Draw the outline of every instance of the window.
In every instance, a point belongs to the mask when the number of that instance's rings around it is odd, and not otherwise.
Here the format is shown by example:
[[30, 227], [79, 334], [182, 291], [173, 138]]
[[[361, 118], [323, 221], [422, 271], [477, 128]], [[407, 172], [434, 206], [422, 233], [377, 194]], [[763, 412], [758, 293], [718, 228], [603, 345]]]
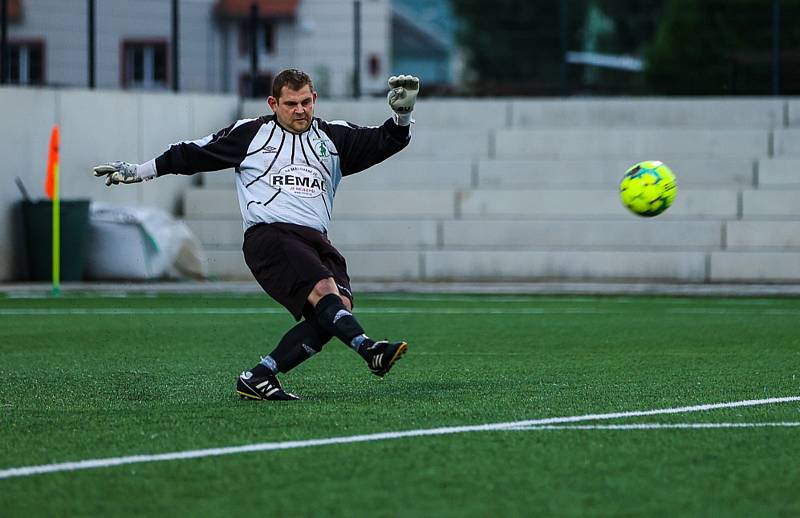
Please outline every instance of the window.
[[156, 89], [166, 88], [168, 84], [167, 43], [163, 41], [123, 41], [123, 50], [122, 81], [123, 88]]
[[44, 43], [40, 41], [9, 41], [8, 46], [9, 68], [9, 78], [11, 83], [25, 85], [40, 85], [44, 84]]

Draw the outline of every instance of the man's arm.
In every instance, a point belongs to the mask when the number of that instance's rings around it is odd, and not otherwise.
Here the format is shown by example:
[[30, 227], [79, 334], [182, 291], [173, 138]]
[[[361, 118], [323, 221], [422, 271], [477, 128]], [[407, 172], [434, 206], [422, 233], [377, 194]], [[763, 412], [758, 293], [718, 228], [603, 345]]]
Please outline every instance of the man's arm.
[[215, 171], [239, 166], [246, 156], [250, 144], [263, 123], [262, 119], [239, 120], [232, 125], [202, 139], [182, 142], [173, 145], [160, 156], [142, 164], [133, 164], [125, 162], [110, 162], [94, 167], [94, 174], [98, 177], [105, 176], [107, 185], [123, 183], [136, 183], [168, 174], [178, 174], [189, 175], [201, 172]]
[[322, 126], [332, 139], [339, 153], [341, 169], [344, 176], [362, 171], [382, 161], [403, 149], [410, 141], [410, 124], [413, 123], [412, 113], [419, 89], [419, 79], [412, 76], [392, 76], [389, 80], [390, 91], [387, 97], [391, 109], [396, 113], [379, 127], [362, 127], [343, 121], [336, 121]]

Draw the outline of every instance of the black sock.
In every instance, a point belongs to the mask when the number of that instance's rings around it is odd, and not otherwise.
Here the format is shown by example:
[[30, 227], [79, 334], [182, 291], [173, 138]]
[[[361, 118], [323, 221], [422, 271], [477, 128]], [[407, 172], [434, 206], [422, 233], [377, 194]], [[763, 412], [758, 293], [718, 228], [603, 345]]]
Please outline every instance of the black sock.
[[296, 325], [284, 335], [277, 346], [269, 355], [274, 359], [279, 372], [286, 373], [321, 350], [326, 343], [331, 339], [332, 335], [323, 330], [317, 323], [306, 319]]
[[344, 305], [338, 295], [334, 294], [330, 294], [321, 298], [318, 302], [315, 308], [316, 320], [323, 330], [338, 338], [347, 345], [353, 347], [357, 350], [360, 348], [353, 344], [353, 339], [357, 337], [365, 334], [364, 330], [353, 315]]
[[258, 363], [257, 365], [249, 370], [253, 375], [254, 377], [258, 378], [262, 378], [268, 375], [273, 375], [277, 373], [275, 372], [262, 363]]

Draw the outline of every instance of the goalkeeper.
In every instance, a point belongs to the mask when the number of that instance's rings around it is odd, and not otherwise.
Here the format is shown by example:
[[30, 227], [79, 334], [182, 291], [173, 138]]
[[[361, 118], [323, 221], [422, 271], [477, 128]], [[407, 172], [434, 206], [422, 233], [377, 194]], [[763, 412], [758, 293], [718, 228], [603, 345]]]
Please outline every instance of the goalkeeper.
[[236, 189], [245, 231], [243, 249], [245, 262], [264, 291], [290, 311], [298, 323], [283, 336], [275, 348], [254, 367], [239, 376], [236, 389], [242, 398], [258, 400], [294, 400], [299, 398], [282, 388], [276, 375], [289, 371], [318, 352], [335, 336], [356, 351], [366, 362], [373, 374], [383, 377], [408, 348], [404, 341], [372, 340], [352, 313], [353, 299], [345, 260], [327, 237], [335, 193], [342, 177], [363, 171], [402, 150], [410, 141], [412, 114], [419, 88], [419, 79], [408, 74], [389, 78], [388, 102], [394, 114], [379, 127], [362, 127], [343, 121], [325, 121], [314, 117], [316, 94], [310, 77], [303, 71], [289, 68], [276, 75], [267, 102], [273, 113], [253, 119], [239, 120], [232, 125], [202, 139], [175, 144], [158, 157], [142, 164], [111, 162], [94, 167], [94, 175], [105, 179], [107, 185], [135, 183], [170, 174], [191, 174], [234, 168]]

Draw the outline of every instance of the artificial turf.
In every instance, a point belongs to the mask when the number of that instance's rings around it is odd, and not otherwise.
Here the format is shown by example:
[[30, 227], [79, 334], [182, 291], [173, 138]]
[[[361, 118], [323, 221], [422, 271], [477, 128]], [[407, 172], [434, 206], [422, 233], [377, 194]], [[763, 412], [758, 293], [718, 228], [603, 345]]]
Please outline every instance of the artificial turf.
[[[791, 298], [574, 297], [371, 294], [357, 298], [356, 314], [371, 336], [407, 339], [410, 351], [384, 380], [373, 378], [360, 357], [336, 341], [281, 380], [303, 401], [286, 403], [242, 401], [234, 394], [235, 377], [269, 351], [293, 321], [280, 307], [259, 295], [190, 295], [105, 297], [88, 294], [37, 298], [0, 297], [0, 471], [15, 467], [244, 445], [653, 409], [800, 395], [800, 300]], [[511, 430], [459, 433], [134, 464], [0, 479], [0, 516], [143, 515], [231, 516], [234, 512], [272, 516], [386, 516], [681, 515], [786, 516], [800, 514], [800, 426], [749, 427], [758, 423], [800, 423], [800, 403], [796, 402], [610, 420], [606, 423], [737, 423], [748, 427], [708, 429], [585, 430]]]

